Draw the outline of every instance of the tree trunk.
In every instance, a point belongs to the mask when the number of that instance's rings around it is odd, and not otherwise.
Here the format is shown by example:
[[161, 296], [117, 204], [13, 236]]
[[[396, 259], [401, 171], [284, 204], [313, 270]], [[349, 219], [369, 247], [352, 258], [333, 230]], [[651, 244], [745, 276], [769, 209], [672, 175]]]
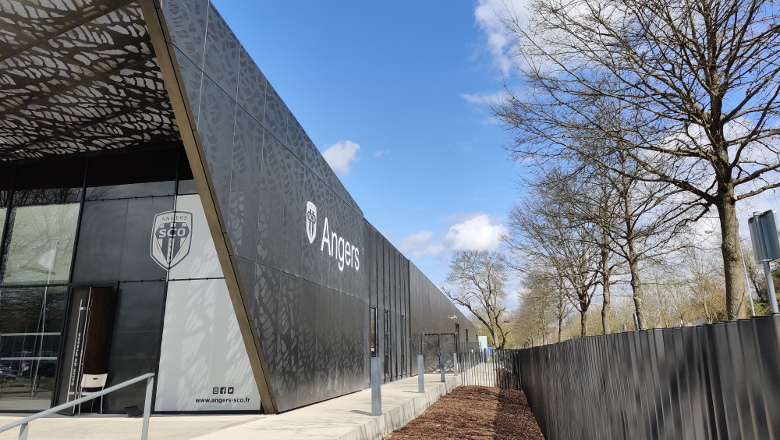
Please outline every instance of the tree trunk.
[[610, 283], [609, 250], [602, 246], [601, 253], [602, 278], [603, 286], [603, 304], [601, 312], [603, 334], [609, 334], [610, 330], [608, 322], [611, 304], [610, 299]]
[[583, 308], [581, 312], [581, 336], [583, 337], [587, 336], [587, 308]]
[[628, 260], [631, 277], [630, 283], [632, 288], [635, 311], [640, 330], [646, 329], [646, 325], [644, 317], [643, 291], [638, 268], [638, 258], [635, 252], [633, 242], [629, 240], [629, 256]]
[[562, 332], [563, 316], [561, 315], [559, 315], [558, 319], [558, 323], [557, 342], [559, 343], [561, 342]]
[[727, 320], [733, 320], [747, 316], [743, 307], [744, 289], [745, 283], [739, 243], [738, 222], [733, 196], [733, 189], [727, 186], [722, 195], [722, 204], [718, 208], [721, 226], [722, 239], [721, 248], [724, 265], [726, 296]]

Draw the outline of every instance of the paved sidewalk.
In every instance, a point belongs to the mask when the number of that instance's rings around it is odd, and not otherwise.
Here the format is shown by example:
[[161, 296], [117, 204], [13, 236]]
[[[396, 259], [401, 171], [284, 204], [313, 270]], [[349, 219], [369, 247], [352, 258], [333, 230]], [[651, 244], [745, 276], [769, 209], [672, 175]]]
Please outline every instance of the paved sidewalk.
[[[425, 378], [426, 394], [417, 393], [417, 377], [396, 381], [382, 386], [383, 416], [371, 417], [371, 393], [369, 389], [277, 415], [154, 415], [150, 422], [149, 438], [153, 440], [173, 440], [197, 438], [203, 440], [229, 439], [236, 440], [261, 438], [265, 440], [284, 439], [380, 439], [394, 430], [399, 428], [423, 412], [440, 397], [460, 385], [459, 377], [447, 376], [446, 384], [441, 382], [439, 374], [427, 374]], [[129, 440], [140, 438], [141, 419], [132, 419], [125, 416], [108, 415], [104, 416], [91, 415], [79, 417], [54, 416], [36, 420], [29, 425], [29, 440], [45, 439], [80, 440], [104, 439]], [[0, 434], [0, 440], [18, 439], [18, 428]], [[20, 416], [0, 415], [0, 427], [15, 420]]]

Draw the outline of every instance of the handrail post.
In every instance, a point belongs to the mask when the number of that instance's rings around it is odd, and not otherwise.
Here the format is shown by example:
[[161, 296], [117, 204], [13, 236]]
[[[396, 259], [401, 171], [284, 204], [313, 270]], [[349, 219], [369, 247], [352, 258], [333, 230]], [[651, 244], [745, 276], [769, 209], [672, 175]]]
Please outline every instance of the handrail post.
[[152, 396], [154, 385], [154, 377], [152, 376], [147, 379], [147, 383], [145, 399], [142, 430], [141, 436], [141, 440], [148, 440], [148, 433], [150, 414], [152, 402]]
[[140, 376], [110, 387], [103, 390], [74, 400], [7, 424], [0, 427], [0, 433], [7, 431], [16, 427], [20, 427], [19, 439], [22, 440], [26, 439], [29, 428], [28, 426], [29, 422], [36, 420], [47, 415], [55, 413], [94, 399], [117, 390], [142, 381], [147, 379], [147, 393], [145, 398], [144, 421], [142, 433], [142, 439], [146, 440], [148, 436], [148, 427], [151, 408], [152, 395], [154, 383], [154, 373], [147, 373]]

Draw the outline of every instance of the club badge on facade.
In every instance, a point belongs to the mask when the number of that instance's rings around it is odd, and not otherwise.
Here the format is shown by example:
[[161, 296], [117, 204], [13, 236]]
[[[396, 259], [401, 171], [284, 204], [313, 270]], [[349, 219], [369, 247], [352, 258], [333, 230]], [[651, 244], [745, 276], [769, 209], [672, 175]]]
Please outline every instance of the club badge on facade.
[[315, 205], [310, 201], [308, 200], [306, 210], [306, 230], [307, 234], [310, 244], [312, 244], [316, 238], [317, 216], [317, 209]]
[[173, 267], [183, 260], [190, 252], [192, 237], [192, 222], [193, 216], [191, 212], [177, 211], [168, 211], [156, 214], [153, 225], [150, 250], [151, 256], [158, 265], [167, 270]]

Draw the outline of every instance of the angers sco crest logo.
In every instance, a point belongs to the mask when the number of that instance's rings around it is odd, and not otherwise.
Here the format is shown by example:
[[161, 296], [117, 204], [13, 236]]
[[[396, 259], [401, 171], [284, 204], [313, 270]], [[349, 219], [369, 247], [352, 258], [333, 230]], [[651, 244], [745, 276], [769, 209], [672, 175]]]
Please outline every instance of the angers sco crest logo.
[[316, 237], [317, 215], [317, 209], [315, 205], [310, 201], [308, 200], [306, 210], [306, 230], [307, 234], [310, 244], [312, 244]]
[[155, 216], [152, 231], [150, 251], [152, 257], [158, 265], [167, 270], [173, 267], [183, 260], [190, 252], [192, 236], [192, 213], [180, 211], [168, 211], [160, 213]]

